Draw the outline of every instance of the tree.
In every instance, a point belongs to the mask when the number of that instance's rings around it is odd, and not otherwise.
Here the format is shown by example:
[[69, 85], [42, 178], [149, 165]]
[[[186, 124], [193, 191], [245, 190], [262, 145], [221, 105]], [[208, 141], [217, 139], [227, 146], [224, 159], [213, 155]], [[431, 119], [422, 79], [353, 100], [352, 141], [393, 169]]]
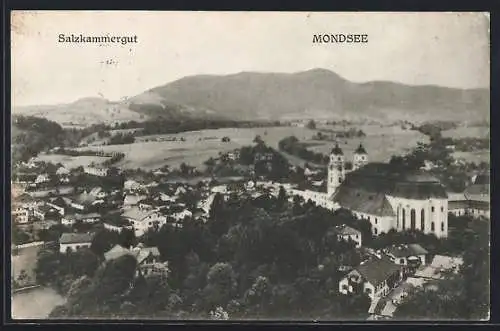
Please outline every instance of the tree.
[[316, 125], [315, 121], [311, 119], [311, 121], [310, 119], [306, 126], [308, 129], [312, 130], [316, 129]]
[[207, 306], [210, 307], [222, 306], [226, 305], [235, 293], [237, 286], [236, 276], [231, 265], [232, 264], [219, 262], [213, 265], [210, 269], [207, 275], [207, 284], [204, 290]]

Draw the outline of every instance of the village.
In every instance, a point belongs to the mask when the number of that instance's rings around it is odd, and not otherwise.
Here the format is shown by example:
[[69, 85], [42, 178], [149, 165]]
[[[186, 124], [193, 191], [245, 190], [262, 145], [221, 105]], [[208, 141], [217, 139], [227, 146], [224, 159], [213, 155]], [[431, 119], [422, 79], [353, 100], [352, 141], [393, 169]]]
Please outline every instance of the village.
[[[263, 174], [256, 176], [254, 170], [262, 162], [271, 174], [275, 154], [268, 152], [255, 154], [249, 175], [220, 178], [212, 177], [182, 181], [169, 179], [169, 172], [164, 170], [153, 171], [146, 176], [140, 173], [126, 176], [118, 168], [91, 166], [69, 169], [62, 165], [47, 164], [34, 158], [17, 166], [15, 179], [12, 184], [13, 255], [23, 247], [38, 243], [44, 247], [56, 247], [58, 254], [70, 257], [81, 250], [90, 249], [99, 233], [115, 233], [134, 240], [124, 240], [128, 244], [104, 243], [103, 259], [104, 263], [126, 256], [132, 256], [137, 263], [136, 276], [158, 275], [168, 280], [172, 265], [160, 253], [158, 247], [146, 245], [148, 233], [156, 232], [165, 227], [181, 229], [188, 223], [205, 224], [213, 219], [214, 200], [231, 201], [259, 200], [269, 197], [287, 200], [289, 204], [312, 204], [327, 211], [333, 218], [339, 210], [348, 209], [354, 217], [369, 224], [371, 234], [350, 223], [337, 224], [333, 231], [337, 240], [352, 243], [353, 248], [362, 258], [355, 264], [341, 265], [338, 271], [343, 274], [336, 285], [337, 292], [342, 295], [361, 294], [369, 296], [370, 303], [367, 315], [369, 319], [391, 319], [399, 304], [411, 299], [411, 294], [421, 288], [439, 286], [450, 274], [457, 273], [463, 262], [463, 256], [438, 254], [422, 243], [414, 242], [389, 242], [386, 246], [375, 249], [364, 244], [382, 235], [404, 231], [416, 231], [446, 239], [452, 226], [451, 217], [466, 216], [481, 222], [489, 219], [489, 174], [477, 174], [463, 193], [447, 194], [434, 179], [420, 175], [413, 175], [402, 178], [389, 178], [396, 186], [384, 190], [382, 182], [376, 182], [374, 192], [362, 187], [370, 180], [364, 180], [374, 166], [380, 175], [384, 166], [369, 162], [367, 151], [360, 145], [354, 157], [352, 170], [346, 170], [343, 152], [337, 145], [331, 152], [328, 174], [305, 168], [304, 175], [310, 184], [308, 188], [282, 179], [276, 181]], [[14, 287], [22, 288], [36, 284], [35, 275], [25, 270], [15, 270], [13, 275]], [[240, 150], [221, 155], [222, 159], [236, 161], [240, 158]], [[224, 308], [218, 307], [224, 313], [211, 312], [211, 316], [225, 316]], [[420, 187], [418, 193], [410, 187]], [[297, 168], [290, 166], [290, 172]]]

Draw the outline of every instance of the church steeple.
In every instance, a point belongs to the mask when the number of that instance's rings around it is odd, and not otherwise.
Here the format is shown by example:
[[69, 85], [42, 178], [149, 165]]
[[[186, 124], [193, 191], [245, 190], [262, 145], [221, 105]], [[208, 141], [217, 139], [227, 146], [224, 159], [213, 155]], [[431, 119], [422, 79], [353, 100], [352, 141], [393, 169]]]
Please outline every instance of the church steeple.
[[353, 164], [353, 170], [356, 170], [362, 167], [368, 163], [368, 155], [365, 149], [361, 143], [360, 144], [356, 150], [355, 149]]
[[332, 150], [330, 156], [330, 160], [328, 168], [328, 175], [327, 192], [329, 195], [333, 194], [338, 187], [343, 181], [345, 177], [345, 164], [344, 155], [342, 150], [336, 142], [335, 146]]

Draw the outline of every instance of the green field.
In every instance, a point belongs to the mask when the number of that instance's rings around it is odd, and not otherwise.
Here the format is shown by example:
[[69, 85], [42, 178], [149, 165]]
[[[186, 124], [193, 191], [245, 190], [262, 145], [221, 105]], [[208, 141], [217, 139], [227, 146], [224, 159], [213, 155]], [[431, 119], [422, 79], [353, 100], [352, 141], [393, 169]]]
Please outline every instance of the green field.
[[[220, 152], [227, 152], [251, 144], [256, 135], [260, 135], [265, 142], [270, 146], [277, 149], [279, 141], [288, 136], [294, 135], [301, 141], [314, 144], [310, 149], [328, 154], [335, 142], [325, 141], [312, 141], [312, 136], [318, 131], [300, 127], [269, 127], [267, 128], [229, 128], [186, 132], [177, 134], [160, 135], [137, 137], [136, 143], [123, 145], [92, 146], [81, 148], [108, 152], [123, 152], [127, 157], [116, 166], [126, 169], [142, 168], [147, 169], [157, 169], [166, 164], [177, 168], [182, 162], [199, 167], [210, 157], [217, 157]], [[348, 160], [352, 158], [352, 153], [361, 141], [366, 147], [372, 161], [386, 161], [394, 154], [401, 154], [414, 147], [418, 141], [427, 141], [426, 136], [416, 131], [402, 130], [397, 126], [364, 125], [354, 127], [363, 130], [368, 136], [362, 138], [342, 139], [338, 141], [344, 150]], [[176, 137], [178, 141], [154, 141], [160, 138], [166, 139]], [[224, 143], [220, 141], [225, 135], [232, 141]], [[291, 163], [301, 163], [297, 158], [290, 157]], [[342, 130], [342, 127], [328, 127], [337, 130]], [[185, 140], [180, 142], [181, 136]]]
[[482, 162], [486, 162], [489, 163], [490, 161], [490, 151], [488, 150], [481, 150], [483, 151], [467, 152], [455, 152], [453, 153], [453, 157], [458, 160], [463, 160], [469, 162], [473, 162], [477, 164]]
[[489, 127], [479, 126], [468, 127], [466, 126], [462, 126], [454, 129], [448, 130], [442, 132], [443, 137], [448, 137], [457, 139], [462, 138], [474, 137], [477, 138], [485, 138], [489, 137], [490, 129]]
[[[88, 156], [73, 156], [58, 154], [44, 154], [42, 153], [37, 156], [37, 158], [45, 162], [50, 162], [54, 164], [60, 163], [64, 165], [65, 167], [70, 169], [79, 167], [80, 166], [84, 166], [82, 167], [88, 166], [93, 163], [96, 165], [98, 165], [102, 163], [108, 159], [108, 157]], [[83, 150], [88, 150], [88, 148], [83, 148]]]
[[[352, 160], [354, 152], [361, 142], [366, 149], [370, 161], [377, 162], [384, 162], [389, 161], [392, 155], [398, 155], [405, 154], [416, 146], [418, 142], [422, 142], [426, 143], [429, 141], [427, 136], [417, 131], [407, 130], [402, 130], [400, 126], [363, 125], [358, 125], [353, 127], [358, 130], [362, 130], [367, 136], [359, 138], [340, 138], [337, 140], [344, 153], [346, 160]], [[313, 151], [328, 154], [335, 145], [335, 142], [317, 141], [323, 144], [310, 147], [308, 148]], [[344, 130], [344, 126], [329, 126], [328, 129], [337, 130]], [[310, 140], [310, 142], [318, 142], [316, 141]], [[346, 130], [351, 127], [345, 127]]]

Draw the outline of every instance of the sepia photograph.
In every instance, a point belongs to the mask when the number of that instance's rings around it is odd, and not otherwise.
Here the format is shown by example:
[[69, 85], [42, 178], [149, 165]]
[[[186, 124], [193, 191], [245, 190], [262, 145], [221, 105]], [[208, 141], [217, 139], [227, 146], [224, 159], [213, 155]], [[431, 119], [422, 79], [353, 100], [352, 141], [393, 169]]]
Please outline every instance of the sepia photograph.
[[487, 12], [250, 12], [194, 11], [13, 11], [11, 15], [11, 210], [10, 275], [12, 320], [296, 321], [317, 322], [430, 321], [489, 321], [490, 313], [490, 18]]

